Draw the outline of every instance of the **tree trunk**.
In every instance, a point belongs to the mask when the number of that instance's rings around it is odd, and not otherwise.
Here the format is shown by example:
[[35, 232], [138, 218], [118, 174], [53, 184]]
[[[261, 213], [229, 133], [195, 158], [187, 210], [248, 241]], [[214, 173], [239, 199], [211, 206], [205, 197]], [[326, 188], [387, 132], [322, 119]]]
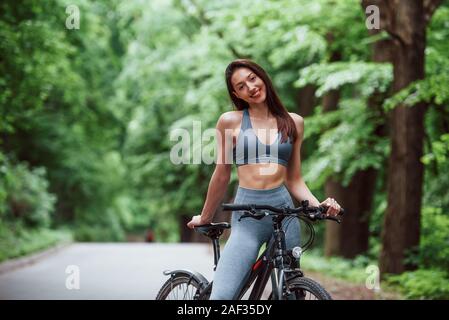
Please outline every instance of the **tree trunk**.
[[317, 102], [317, 100], [315, 96], [316, 87], [312, 85], [307, 85], [297, 91], [296, 101], [297, 107], [298, 105], [298, 113], [300, 116], [305, 117], [309, 116], [313, 114], [313, 109], [315, 106]]
[[[345, 237], [343, 231], [337, 224], [326, 223], [324, 250], [326, 256], [337, 255], [343, 255], [341, 240]], [[341, 184], [337, 183], [330, 177], [325, 183], [325, 192], [326, 196], [330, 196], [336, 199], [336, 201], [348, 210], [347, 204], [343, 200], [345, 192]], [[322, 103], [323, 105], [323, 112], [330, 112], [337, 109], [340, 97], [340, 94], [338, 90], [331, 90], [324, 95]], [[331, 57], [330, 61], [338, 61], [342, 59], [340, 53], [334, 52]], [[332, 41], [333, 37], [330, 33], [328, 36], [328, 41]]]
[[[376, 178], [376, 171], [371, 169], [369, 170], [357, 172], [352, 178], [348, 186], [344, 187], [333, 179], [328, 179], [325, 184], [325, 192], [326, 196], [335, 198], [338, 203], [342, 205], [348, 213], [344, 218], [344, 222], [340, 225], [328, 222], [326, 225], [325, 240], [325, 256], [331, 256], [338, 255], [348, 258], [352, 258], [359, 254], [366, 252], [368, 248], [369, 230], [369, 216], [373, 197]], [[335, 110], [337, 107], [339, 99], [339, 91], [331, 91], [324, 96], [323, 101], [323, 112]]]
[[344, 223], [338, 225], [328, 220], [326, 224], [325, 256], [339, 255], [348, 258], [352, 258], [368, 250], [369, 228], [369, 222], [370, 212], [377, 174], [373, 168], [368, 170], [360, 171], [355, 174], [347, 187], [344, 187], [339, 183], [331, 179], [326, 182], [325, 192], [333, 197], [347, 209], [347, 215], [344, 219]]
[[[339, 255], [343, 255], [342, 244], [342, 240], [344, 237], [344, 233], [340, 226], [341, 225], [335, 225], [335, 223], [326, 223], [325, 240], [325, 246], [324, 251], [326, 256]], [[336, 182], [330, 177], [325, 183], [325, 192], [326, 196], [330, 196], [334, 198], [343, 207], [348, 211], [348, 203], [345, 202], [343, 198], [344, 198], [345, 191], [343, 187], [340, 183]], [[323, 112], [329, 112], [333, 111], [337, 109], [340, 96], [338, 90], [332, 90], [325, 94], [323, 98]]]
[[[339, 255], [348, 258], [352, 258], [359, 254], [367, 252], [369, 243], [369, 221], [378, 173], [376, 169], [370, 168], [370, 169], [357, 172], [352, 178], [350, 184], [346, 188], [332, 180], [326, 184], [326, 194], [333, 197], [346, 208], [348, 215], [344, 218], [344, 222], [341, 226], [331, 222], [327, 222], [325, 240], [325, 256]], [[376, 42], [373, 47], [373, 61], [378, 62], [387, 62], [392, 61], [389, 45], [389, 39]], [[368, 108], [373, 108], [381, 111], [383, 99], [378, 93], [374, 93], [368, 102]], [[386, 136], [385, 125], [380, 125], [374, 130], [374, 134], [381, 136]], [[373, 30], [369, 33], [374, 34], [380, 32], [377, 30]]]
[[192, 232], [192, 230], [187, 227], [187, 223], [191, 220], [192, 216], [193, 215], [181, 215], [180, 214], [178, 222], [179, 220], [180, 238], [180, 242], [191, 242]]
[[[423, 174], [423, 165], [420, 160], [422, 153], [424, 133], [424, 125], [423, 121], [425, 108], [424, 104], [420, 103], [412, 107], [399, 105], [391, 113], [390, 124], [391, 150], [388, 167], [388, 203], [382, 235], [382, 249], [380, 257], [380, 269], [382, 273], [399, 273], [416, 267], [404, 261], [408, 252], [417, 248], [419, 244], [420, 230], [420, 220]], [[426, 27], [422, 1], [394, 1], [389, 10], [390, 23], [395, 40], [392, 44], [393, 48], [394, 77], [393, 90], [397, 92], [406, 87], [413, 81], [424, 78], [424, 53], [426, 41]]]
[[[424, 103], [419, 103], [412, 107], [399, 105], [391, 112], [390, 125], [391, 151], [389, 159], [387, 188], [388, 192], [388, 203], [382, 235], [382, 249], [379, 262], [381, 273], [398, 273], [417, 267], [405, 261], [408, 252], [419, 247], [421, 201], [423, 177], [423, 165], [420, 160], [422, 153], [424, 133], [424, 125], [423, 121], [425, 109]], [[406, 87], [414, 81], [425, 78], [425, 65], [426, 27], [436, 9], [441, 4], [443, 0], [415, 0], [411, 1], [391, 0], [362, 0], [362, 7], [366, 8], [369, 5], [376, 5], [379, 9], [380, 15], [381, 29], [389, 33], [391, 39], [386, 46], [393, 62], [394, 72], [393, 91], [397, 92]]]
[[[340, 225], [333, 223], [326, 223], [325, 242], [325, 256], [339, 255], [348, 258], [352, 258], [359, 254], [366, 252], [368, 248], [369, 230], [369, 217], [376, 179], [376, 173], [373, 169], [365, 171], [357, 172], [352, 178], [348, 187], [344, 187], [333, 179], [328, 179], [325, 184], [325, 192], [326, 196], [335, 198], [338, 203], [342, 205], [348, 213], [344, 218], [344, 222]], [[326, 112], [332, 111], [337, 109], [340, 97], [339, 91], [333, 89], [323, 97], [323, 111]], [[339, 53], [334, 53], [331, 58], [331, 61], [338, 61], [342, 58]], [[332, 41], [332, 35], [328, 35], [328, 40]]]

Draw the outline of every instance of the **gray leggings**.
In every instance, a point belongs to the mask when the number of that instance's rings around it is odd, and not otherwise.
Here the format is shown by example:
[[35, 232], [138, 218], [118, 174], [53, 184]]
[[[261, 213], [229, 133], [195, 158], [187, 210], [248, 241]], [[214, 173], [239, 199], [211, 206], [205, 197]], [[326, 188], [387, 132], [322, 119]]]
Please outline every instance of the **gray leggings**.
[[[236, 211], [232, 213], [231, 225], [232, 225], [231, 234], [220, 257], [214, 277], [212, 290], [210, 300], [232, 300], [236, 299], [250, 273], [252, 266], [256, 260], [261, 246], [270, 239], [273, 233], [272, 221], [272, 217], [268, 216], [260, 220], [248, 218], [237, 221], [243, 212]], [[256, 190], [239, 187], [237, 191], [234, 203], [245, 204], [266, 204], [274, 206], [284, 206], [293, 207], [293, 203], [289, 193], [285, 186], [281, 186], [273, 189]], [[300, 227], [298, 219], [287, 219], [283, 221], [284, 230], [286, 233], [286, 238], [287, 248], [289, 249], [300, 244]]]

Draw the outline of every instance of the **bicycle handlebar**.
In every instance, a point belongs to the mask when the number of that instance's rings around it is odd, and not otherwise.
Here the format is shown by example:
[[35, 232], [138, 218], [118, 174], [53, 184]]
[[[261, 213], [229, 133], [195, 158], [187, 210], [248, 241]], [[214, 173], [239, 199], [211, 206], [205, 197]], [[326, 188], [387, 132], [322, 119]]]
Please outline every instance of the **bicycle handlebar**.
[[[257, 213], [256, 210], [267, 210], [278, 214], [291, 215], [296, 215], [300, 214], [311, 220], [332, 220], [340, 223], [340, 220], [338, 218], [331, 216], [325, 215], [326, 208], [322, 206], [316, 207], [312, 207], [308, 206], [308, 201], [306, 200], [301, 202], [301, 206], [297, 208], [279, 208], [268, 205], [246, 204], [222, 204], [223, 210], [228, 211], [245, 211], [246, 217], [252, 217], [256, 219], [261, 219], [267, 215], [274, 215], [267, 213]], [[341, 208], [339, 214], [341, 217], [345, 212], [343, 208]]]

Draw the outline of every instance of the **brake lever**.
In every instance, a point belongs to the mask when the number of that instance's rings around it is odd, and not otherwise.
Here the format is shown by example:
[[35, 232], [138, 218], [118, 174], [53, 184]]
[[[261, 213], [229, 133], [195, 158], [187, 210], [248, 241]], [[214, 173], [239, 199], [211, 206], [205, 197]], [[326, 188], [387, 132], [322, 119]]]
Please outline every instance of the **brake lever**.
[[244, 211], [244, 213], [240, 216], [238, 220], [239, 222], [243, 219], [246, 218], [251, 217], [252, 214], [250, 212], [246, 211]]
[[326, 210], [322, 207], [318, 207], [311, 210], [307, 213], [307, 218], [312, 221], [321, 220], [325, 217], [324, 211]]
[[324, 213], [324, 212], [320, 210], [321, 212], [322, 213], [314, 214], [309, 214], [309, 216], [308, 216], [311, 221], [322, 220], [331, 220], [337, 222], [339, 225], [341, 222], [341, 220], [333, 216], [329, 216]]
[[341, 220], [335, 217], [331, 216], [326, 216], [325, 219], [334, 221], [338, 223], [339, 225], [341, 222]]
[[309, 220], [314, 221], [318, 220], [317, 216], [320, 216], [317, 214], [309, 214], [307, 217]]
[[267, 212], [261, 213], [253, 213], [250, 211], [244, 211], [244, 213], [238, 220], [240, 223], [241, 219], [252, 217], [251, 218], [258, 220], [260, 220], [269, 214]]

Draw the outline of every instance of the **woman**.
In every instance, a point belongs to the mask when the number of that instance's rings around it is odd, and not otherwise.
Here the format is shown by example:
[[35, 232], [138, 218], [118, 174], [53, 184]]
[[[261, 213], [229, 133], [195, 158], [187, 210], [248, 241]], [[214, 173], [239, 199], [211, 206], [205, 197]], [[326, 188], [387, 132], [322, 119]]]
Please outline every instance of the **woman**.
[[[226, 191], [230, 179], [231, 165], [225, 155], [232, 151], [238, 172], [239, 186], [233, 203], [250, 204], [268, 204], [274, 206], [294, 206], [290, 194], [298, 200], [308, 200], [311, 206], [328, 206], [327, 215], [337, 215], [341, 207], [334, 199], [329, 198], [320, 203], [310, 191], [301, 177], [300, 166], [300, 150], [304, 129], [303, 118], [295, 113], [288, 113], [278, 97], [267, 74], [258, 64], [246, 59], [239, 59], [230, 63], [225, 72], [228, 93], [238, 111], [227, 112], [221, 115], [216, 125], [218, 140], [217, 164], [211, 179], [205, 203], [201, 215], [195, 215], [188, 224], [190, 228], [211, 222], [215, 211]], [[235, 299], [246, 279], [263, 243], [269, 240], [272, 234], [272, 222], [270, 217], [266, 217], [261, 220], [247, 219], [237, 221], [242, 212], [233, 212], [231, 222], [232, 230], [216, 269], [213, 286], [210, 299]], [[284, 225], [288, 249], [299, 244], [299, 220], [295, 219]], [[226, 142], [226, 135], [231, 132], [232, 144]]]

